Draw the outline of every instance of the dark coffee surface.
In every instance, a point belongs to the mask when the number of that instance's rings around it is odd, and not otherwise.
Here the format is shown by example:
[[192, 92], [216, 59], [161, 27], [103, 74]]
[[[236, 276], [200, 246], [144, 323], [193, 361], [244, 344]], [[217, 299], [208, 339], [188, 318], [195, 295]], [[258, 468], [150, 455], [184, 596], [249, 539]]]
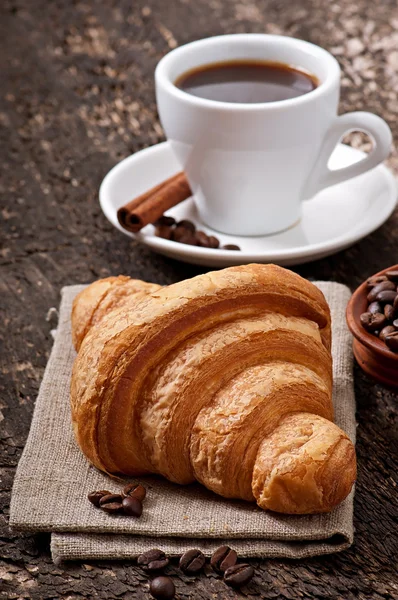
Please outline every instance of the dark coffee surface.
[[309, 73], [286, 64], [277, 62], [240, 60], [236, 61], [222, 62], [205, 65], [182, 74], [175, 82], [176, 86], [189, 94], [203, 98], [218, 101], [236, 103], [263, 103], [279, 101], [297, 97], [308, 93], [314, 90], [318, 84], [317, 78]]

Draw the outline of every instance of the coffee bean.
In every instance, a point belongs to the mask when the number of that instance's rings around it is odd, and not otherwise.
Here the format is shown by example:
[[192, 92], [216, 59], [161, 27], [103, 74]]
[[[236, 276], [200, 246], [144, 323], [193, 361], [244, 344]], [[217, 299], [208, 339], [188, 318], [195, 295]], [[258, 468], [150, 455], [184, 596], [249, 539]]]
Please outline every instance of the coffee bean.
[[189, 550], [182, 555], [179, 562], [179, 566], [182, 571], [187, 574], [191, 574], [198, 573], [203, 567], [205, 563], [205, 556], [199, 549], [193, 549]]
[[374, 332], [379, 329], [380, 329], [384, 326], [386, 322], [386, 318], [384, 314], [377, 313], [373, 314], [369, 312], [365, 312], [360, 315], [360, 321], [362, 325], [366, 330], [370, 332]]
[[252, 566], [248, 564], [243, 563], [241, 564], [237, 564], [227, 569], [224, 574], [224, 582], [231, 586], [236, 587], [240, 587], [245, 585], [250, 582], [254, 574], [254, 570]]
[[184, 237], [187, 233], [185, 229], [183, 228], [176, 228], [172, 230], [171, 238], [173, 241], [180, 242], [180, 239]]
[[214, 249], [219, 248], [220, 243], [218, 239], [214, 236], [208, 236], [209, 246], [210, 247]]
[[106, 512], [112, 514], [122, 513], [122, 496], [119, 494], [110, 494], [105, 496], [100, 499], [99, 504], [100, 508]]
[[122, 502], [123, 513], [128, 516], [140, 517], [142, 513], [143, 509], [142, 502], [138, 498], [129, 496], [124, 498]]
[[117, 502], [121, 504], [123, 499], [121, 494], [115, 494], [109, 493], [111, 494], [105, 495], [100, 499], [99, 504], [101, 507], [105, 504], [107, 504], [113, 502]]
[[222, 245], [221, 249], [228, 250], [240, 251], [241, 250], [240, 247], [234, 244], [227, 244], [223, 246]]
[[94, 506], [99, 507], [101, 498], [104, 496], [112, 494], [110, 493], [112, 492], [105, 490], [98, 490], [100, 491], [95, 491], [88, 494], [88, 499]]
[[140, 555], [137, 560], [137, 564], [145, 571], [150, 572], [158, 571], [164, 568], [169, 564], [169, 560], [166, 556], [164, 552], [158, 549], [152, 549]]
[[395, 331], [395, 327], [391, 325], [388, 325], [381, 330], [379, 334], [379, 338], [383, 341], [385, 341], [385, 337], [390, 333], [392, 333]]
[[396, 285], [392, 282], [387, 280], [380, 283], [374, 286], [370, 292], [368, 293], [367, 298], [368, 302], [370, 303], [378, 299], [377, 297], [380, 292], [387, 290], [396, 291]]
[[117, 514], [122, 512], [122, 504], [117, 502], [110, 502], [112, 503], [103, 504], [100, 508], [104, 511], [110, 514]]
[[385, 275], [368, 278], [367, 285], [370, 290], [367, 296], [369, 304], [366, 312], [360, 315], [360, 321], [363, 327], [368, 331], [376, 335], [394, 352], [398, 352], [398, 269], [390, 269]]
[[192, 233], [188, 231], [185, 232], [185, 233], [179, 240], [180, 243], [188, 245], [196, 246], [198, 245], [198, 241], [195, 234]]
[[173, 232], [172, 228], [167, 225], [160, 225], [155, 228], [155, 235], [160, 238], [169, 240], [173, 238], [172, 237]]
[[[386, 304], [383, 311], [385, 316], [387, 320], [392, 320], [394, 315], [394, 309], [392, 305], [390, 304]], [[369, 311], [369, 306], [368, 309]]]
[[382, 275], [378, 276], [375, 276], [371, 277], [367, 280], [367, 284], [368, 288], [372, 288], [378, 284], [388, 279], [386, 275]]
[[122, 496], [125, 497], [132, 497], [136, 498], [141, 501], [145, 500], [146, 494], [146, 488], [142, 485], [138, 483], [128, 483], [123, 489]]
[[196, 238], [198, 242], [198, 245], [202, 247], [210, 248], [209, 236], [204, 232], [202, 231], [197, 231], [196, 234]]
[[383, 313], [383, 308], [381, 304], [381, 303], [375, 301], [370, 303], [367, 309], [367, 312], [369, 312], [373, 314], [379, 313]]
[[392, 290], [383, 290], [378, 293], [376, 297], [376, 300], [383, 303], [393, 303], [397, 296], [397, 292]]
[[398, 284], [398, 270], [390, 270], [385, 273], [385, 276], [391, 281]]
[[177, 229], [182, 228], [192, 233], [195, 233], [196, 229], [194, 223], [188, 220], [182, 220], [176, 224], [176, 227]]
[[398, 331], [393, 331], [395, 332], [387, 334], [384, 341], [389, 348], [391, 350], [394, 352], [398, 352]]
[[163, 215], [152, 224], [155, 226], [165, 226], [172, 227], [176, 222], [174, 218], [170, 216]]
[[177, 242], [197, 246], [198, 242], [197, 238], [195, 234], [189, 230], [183, 227], [176, 227], [172, 232], [172, 237], [171, 239]]
[[153, 597], [157, 600], [172, 600], [175, 596], [175, 586], [171, 578], [166, 576], [159, 576], [152, 580], [150, 584], [150, 592]]
[[213, 554], [210, 560], [210, 564], [214, 571], [220, 574], [224, 572], [230, 567], [236, 564], [237, 558], [237, 552], [226, 545], [223, 545], [216, 550]]
[[195, 235], [199, 246], [209, 248], [214, 248], [212, 249], [218, 248], [220, 243], [218, 239], [214, 236], [208, 236], [205, 232], [201, 231], [197, 231]]

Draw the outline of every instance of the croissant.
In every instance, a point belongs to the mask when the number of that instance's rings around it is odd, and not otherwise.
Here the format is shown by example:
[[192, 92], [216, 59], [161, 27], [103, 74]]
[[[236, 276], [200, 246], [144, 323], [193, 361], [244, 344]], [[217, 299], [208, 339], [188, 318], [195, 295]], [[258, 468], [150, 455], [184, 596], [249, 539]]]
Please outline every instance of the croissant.
[[79, 295], [73, 305], [72, 312], [72, 341], [75, 348], [78, 352], [85, 336], [91, 327], [100, 322], [107, 313], [116, 308], [127, 305], [133, 300], [135, 303], [141, 298], [146, 297], [149, 293], [157, 291], [161, 286], [130, 278], [126, 276], [104, 278], [95, 282], [83, 290]]
[[355, 450], [347, 435], [333, 423], [332, 392], [331, 323], [329, 308], [323, 295], [314, 285], [288, 270], [272, 265], [254, 264], [212, 272], [165, 287], [120, 277], [112, 277], [94, 283], [76, 297], [72, 315], [73, 341], [79, 351], [74, 365], [71, 384], [72, 420], [77, 441], [84, 454], [99, 469], [112, 474], [141, 475], [155, 472], [178, 484], [187, 484], [196, 480], [223, 497], [255, 501], [262, 508], [284, 513], [303, 514], [328, 512], [348, 495], [356, 476]]

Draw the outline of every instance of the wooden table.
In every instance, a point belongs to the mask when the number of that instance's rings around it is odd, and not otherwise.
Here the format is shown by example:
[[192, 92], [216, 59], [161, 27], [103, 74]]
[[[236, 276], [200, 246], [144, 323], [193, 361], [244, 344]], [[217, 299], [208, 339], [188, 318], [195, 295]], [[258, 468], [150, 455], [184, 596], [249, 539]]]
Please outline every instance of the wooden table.
[[[164, 137], [156, 115], [153, 81], [153, 69], [162, 55], [178, 44], [215, 34], [246, 31], [290, 34], [320, 44], [335, 53], [343, 69], [341, 111], [367, 109], [383, 116], [398, 135], [398, 9], [394, 0], [339, 0], [332, 2], [306, 0], [296, 3], [279, 0], [116, 0], [51, 1], [7, 0], [1, 4], [0, 33], [0, 64], [7, 83], [1, 86], [0, 108], [2, 177], [0, 270], [0, 307], [2, 362], [0, 371], [1, 425], [1, 531], [0, 598], [148, 598], [140, 571], [130, 563], [74, 564], [58, 567], [51, 563], [48, 535], [17, 535], [8, 529], [7, 518], [13, 476], [27, 436], [35, 399], [52, 344], [50, 330], [55, 326], [48, 309], [58, 305], [60, 288], [66, 284], [87, 282], [112, 274], [124, 273], [165, 285], [196, 274], [202, 270], [156, 256], [113, 229], [104, 218], [98, 204], [98, 187], [104, 175], [117, 161], [142, 148], [160, 142]], [[285, 560], [254, 561], [257, 577], [246, 594], [248, 598], [308, 598], [375, 599], [398, 598], [397, 555], [397, 397], [355, 369], [358, 412], [358, 445], [359, 472], [355, 504], [356, 544], [343, 554], [296, 562]], [[332, 257], [296, 268], [305, 277], [336, 280], [354, 288], [371, 273], [398, 261], [398, 211], [382, 228], [350, 249]], [[215, 579], [200, 577], [193, 582], [179, 581], [180, 598], [232, 598], [240, 596]], [[390, 168], [398, 171], [398, 160], [395, 152], [389, 160]], [[359, 134], [352, 139], [354, 146], [366, 145]]]

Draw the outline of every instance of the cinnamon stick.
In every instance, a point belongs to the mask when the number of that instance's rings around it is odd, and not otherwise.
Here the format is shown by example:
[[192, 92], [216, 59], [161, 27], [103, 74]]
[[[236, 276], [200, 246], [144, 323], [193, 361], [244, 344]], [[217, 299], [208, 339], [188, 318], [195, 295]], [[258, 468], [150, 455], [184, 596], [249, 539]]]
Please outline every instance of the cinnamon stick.
[[168, 210], [192, 195], [191, 189], [184, 173], [180, 172], [147, 191], [120, 208], [117, 213], [117, 217], [119, 222], [122, 227], [131, 232], [135, 233], [139, 231], [148, 224], [153, 223]]

